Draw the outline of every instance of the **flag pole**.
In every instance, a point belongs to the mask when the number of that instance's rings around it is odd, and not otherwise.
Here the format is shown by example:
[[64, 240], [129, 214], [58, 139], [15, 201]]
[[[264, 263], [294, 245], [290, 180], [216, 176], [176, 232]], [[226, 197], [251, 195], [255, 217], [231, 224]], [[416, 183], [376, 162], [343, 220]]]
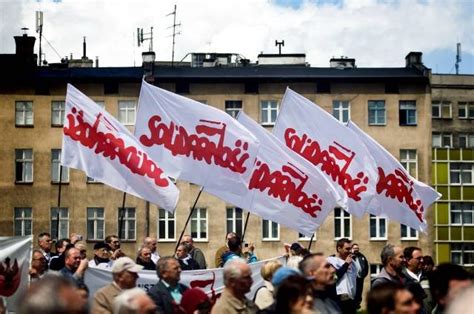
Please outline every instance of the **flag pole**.
[[247, 212], [247, 214], [244, 225], [244, 229], [242, 234], [241, 241], [243, 244], [245, 235], [247, 228], [248, 222], [250, 214], [250, 212]]
[[310, 253], [312, 244], [314, 237], [314, 233], [313, 233], [310, 240], [308, 247], [308, 250]]
[[185, 231], [191, 217], [194, 211], [196, 205], [198, 201], [203, 190], [204, 186], [201, 186], [200, 190], [196, 198], [193, 206], [189, 214], [183, 229], [177, 242], [175, 250], [175, 253], [180, 243]]
[[63, 167], [64, 166], [60, 165], [59, 173], [59, 177], [58, 196], [58, 201], [56, 219], [57, 219], [56, 224], [56, 240], [59, 241], [59, 237], [60, 219], [60, 209], [61, 197], [62, 179], [62, 173]]
[[119, 239], [123, 239], [122, 234], [123, 223], [124, 217], [125, 208], [126, 196], [126, 192], [124, 192], [123, 197], [122, 205], [120, 213], [119, 230], [118, 234], [119, 238]]

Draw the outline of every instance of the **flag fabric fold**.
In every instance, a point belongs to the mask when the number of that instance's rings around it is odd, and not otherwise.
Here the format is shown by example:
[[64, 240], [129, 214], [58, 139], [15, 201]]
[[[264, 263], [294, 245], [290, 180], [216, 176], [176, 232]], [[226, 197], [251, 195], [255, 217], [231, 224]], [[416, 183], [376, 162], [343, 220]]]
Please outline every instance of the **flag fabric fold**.
[[132, 135], [130, 131], [107, 112], [69, 83], [67, 87], [65, 121], [63, 131], [63, 137], [61, 159], [61, 164], [68, 167], [83, 170], [89, 177], [120, 190], [151, 202], [173, 213], [179, 197], [179, 191], [172, 181], [168, 178], [161, 165], [147, 154], [137, 139]]

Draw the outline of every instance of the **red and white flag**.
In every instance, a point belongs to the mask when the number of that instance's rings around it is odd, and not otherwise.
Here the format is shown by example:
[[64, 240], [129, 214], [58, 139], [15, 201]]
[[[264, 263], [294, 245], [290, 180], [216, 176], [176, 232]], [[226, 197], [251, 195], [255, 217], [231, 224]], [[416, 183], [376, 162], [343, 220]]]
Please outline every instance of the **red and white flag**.
[[247, 186], [258, 147], [258, 141], [252, 134], [232, 117], [223, 111], [151, 85], [143, 81], [140, 94], [135, 135], [146, 150], [166, 171], [172, 177], [204, 186], [204, 190], [211, 193], [224, 200], [235, 205], [247, 191]]
[[279, 115], [272, 133], [290, 148], [302, 156], [323, 172], [339, 192], [347, 211], [358, 217], [362, 217], [375, 193], [375, 186], [378, 176], [372, 157], [363, 144], [353, 132], [324, 110], [306, 98], [287, 88], [282, 103]]
[[241, 201], [251, 201], [250, 204], [240, 204], [238, 205], [261, 217], [278, 223], [308, 236], [312, 235], [337, 205], [339, 194], [323, 174], [302, 157], [286, 147], [274, 136], [257, 123], [242, 112], [239, 112], [238, 121], [256, 136], [260, 142], [260, 146], [249, 183], [249, 193]]
[[179, 191], [164, 172], [160, 164], [154, 161], [145, 151], [137, 139], [120, 122], [73, 86], [68, 83], [66, 99], [66, 117], [63, 132], [63, 138], [61, 158], [61, 164], [68, 167], [83, 170], [89, 177], [120, 190], [149, 201], [171, 212], [175, 209], [179, 196]]
[[367, 134], [360, 129], [356, 124], [351, 121], [348, 124], [348, 128], [355, 132], [359, 138], [365, 145], [374, 158], [379, 176], [376, 186], [376, 194], [368, 208], [371, 213], [375, 215], [382, 216], [392, 219], [419, 231], [426, 232], [426, 211], [441, 195], [431, 187], [413, 178], [403, 166], [383, 147]]

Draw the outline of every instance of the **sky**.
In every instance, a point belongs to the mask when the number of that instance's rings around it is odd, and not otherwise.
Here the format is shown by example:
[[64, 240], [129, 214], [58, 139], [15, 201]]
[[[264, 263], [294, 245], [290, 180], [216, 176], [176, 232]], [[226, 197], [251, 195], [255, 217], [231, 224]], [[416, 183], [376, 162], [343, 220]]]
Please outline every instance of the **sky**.
[[[149, 41], [145, 41], [141, 46], [137, 45], [137, 28], [144, 28], [145, 38], [153, 26], [153, 48], [159, 61], [170, 61], [172, 55], [173, 11], [177, 5], [176, 27], [175, 62], [183, 59], [189, 62], [188, 52], [224, 52], [237, 53], [255, 63], [259, 53], [279, 53], [274, 40], [283, 41], [282, 53], [305, 53], [307, 62], [314, 67], [328, 67], [330, 58], [344, 56], [356, 59], [356, 67], [404, 67], [405, 57], [411, 50], [423, 52], [423, 63], [435, 73], [446, 73], [455, 74], [456, 44], [461, 43], [461, 53], [460, 74], [474, 74], [474, 0], [238, 0], [4, 0], [0, 0], [0, 53], [15, 53], [14, 36], [22, 34], [21, 27], [27, 27], [29, 36], [36, 36], [35, 11], [43, 11], [43, 34], [42, 49], [48, 62], [59, 62], [60, 58], [72, 55], [76, 58], [82, 57], [82, 40], [86, 37], [88, 58], [95, 59], [98, 55], [100, 66], [141, 66], [141, 52], [149, 50]], [[38, 40], [34, 49], [38, 54]]]

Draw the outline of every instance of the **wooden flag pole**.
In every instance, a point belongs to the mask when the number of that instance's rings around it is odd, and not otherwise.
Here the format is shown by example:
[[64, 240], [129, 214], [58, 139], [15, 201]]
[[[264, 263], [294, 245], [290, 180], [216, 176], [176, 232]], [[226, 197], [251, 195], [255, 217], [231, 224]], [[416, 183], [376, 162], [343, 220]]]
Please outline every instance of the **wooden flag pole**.
[[310, 240], [308, 247], [308, 250], [310, 253], [312, 244], [314, 237], [314, 233], [313, 233]]
[[123, 239], [122, 234], [123, 223], [124, 217], [125, 208], [126, 196], [126, 192], [124, 192], [123, 197], [122, 205], [120, 213], [119, 229], [118, 236], [119, 234], [119, 239]]
[[195, 207], [198, 201], [203, 190], [204, 186], [202, 186], [196, 198], [193, 206], [189, 214], [183, 229], [178, 240], [175, 249], [175, 253], [180, 243], [185, 231], [191, 217], [195, 209]]
[[243, 233], [242, 234], [241, 241], [243, 244], [245, 235], [247, 228], [248, 222], [250, 214], [250, 212], [247, 212], [246, 220], [245, 220]]

